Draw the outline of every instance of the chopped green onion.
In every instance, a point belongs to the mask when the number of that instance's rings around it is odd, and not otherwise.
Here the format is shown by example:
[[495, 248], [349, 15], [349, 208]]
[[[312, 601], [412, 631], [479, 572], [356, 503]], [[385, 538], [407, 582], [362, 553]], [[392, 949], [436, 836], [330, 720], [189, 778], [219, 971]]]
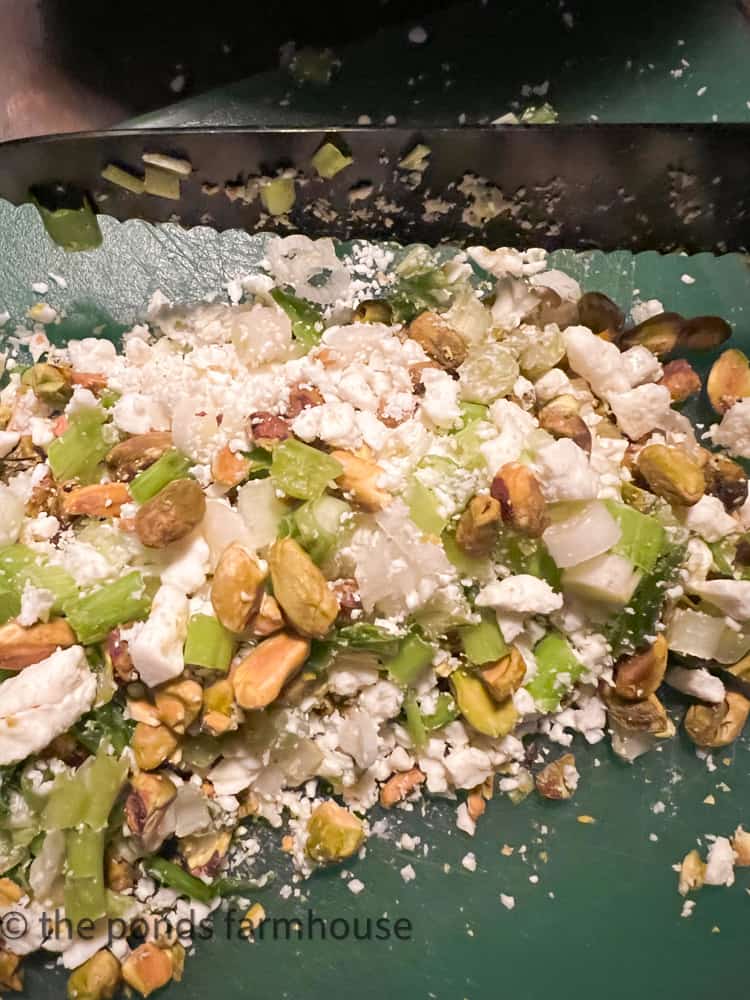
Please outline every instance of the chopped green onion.
[[103, 873], [104, 843], [104, 830], [94, 830], [84, 825], [81, 829], [68, 830], [66, 834], [66, 871], [64, 889], [64, 903], [66, 916], [74, 926], [85, 920], [96, 920], [106, 914], [106, 897]]
[[[87, 197], [79, 192], [66, 189], [56, 184], [51, 192], [45, 187], [32, 188], [30, 193], [32, 201], [39, 213], [43, 224], [53, 242], [67, 251], [79, 252], [96, 249], [102, 242], [102, 235], [97, 218]], [[45, 204], [50, 194], [54, 205]]]
[[382, 660], [395, 657], [401, 644], [401, 637], [369, 623], [361, 622], [340, 628], [336, 634], [336, 642], [353, 650], [373, 653]]
[[71, 602], [65, 607], [67, 618], [81, 644], [86, 645], [102, 641], [112, 629], [119, 625], [142, 619], [148, 615], [151, 604], [143, 578], [139, 572], [134, 571], [122, 578], [99, 588], [88, 595]]
[[189, 621], [184, 651], [185, 664], [226, 672], [229, 667], [236, 648], [236, 642], [231, 633], [212, 615], [196, 614]]
[[482, 609], [481, 614], [482, 619], [480, 623], [459, 627], [458, 632], [464, 654], [471, 664], [479, 665], [494, 662], [509, 654], [509, 649], [498, 626], [495, 613], [490, 609]]
[[159, 856], [151, 856], [142, 861], [143, 868], [147, 874], [178, 893], [208, 904], [217, 894], [212, 886], [208, 885], [200, 879], [190, 874], [178, 865]]
[[440, 692], [437, 699], [435, 711], [429, 715], [422, 715], [422, 724], [427, 732], [431, 732], [442, 728], [447, 725], [458, 717], [458, 708], [453, 696], [447, 692]]
[[118, 757], [130, 743], [135, 723], [131, 720], [124, 718], [122, 708], [113, 700], [85, 714], [75, 725], [72, 731], [78, 741], [91, 753], [96, 753], [102, 743], [110, 745]]
[[61, 482], [76, 479], [83, 481], [94, 478], [98, 466], [111, 448], [111, 443], [104, 439], [103, 429], [107, 416], [99, 407], [81, 411], [72, 418], [66, 431], [49, 445], [47, 458], [54, 477]]
[[646, 636], [653, 635], [663, 605], [666, 598], [666, 590], [674, 583], [685, 555], [685, 547], [675, 544], [668, 544], [657, 559], [652, 571], [641, 579], [627, 607], [607, 623], [605, 634], [612, 648], [612, 652], [615, 658], [625, 652], [632, 652], [642, 645]]
[[265, 184], [260, 190], [261, 201], [266, 211], [273, 216], [279, 216], [287, 214], [293, 208], [296, 198], [294, 178], [278, 177]]
[[287, 439], [274, 448], [271, 469], [271, 476], [276, 486], [288, 496], [304, 500], [313, 500], [321, 496], [328, 485], [343, 473], [343, 468], [340, 463], [326, 454], [295, 439]]
[[424, 534], [440, 536], [445, 528], [448, 520], [439, 510], [439, 503], [435, 493], [425, 486], [416, 476], [412, 476], [406, 494], [406, 501], [412, 521]]
[[651, 573], [665, 544], [666, 532], [661, 523], [654, 517], [644, 514], [629, 506], [606, 499], [605, 504], [610, 513], [619, 524], [621, 531], [621, 538], [611, 551], [624, 556], [645, 573]]
[[427, 741], [427, 732], [424, 725], [422, 716], [414, 694], [411, 691], [404, 700], [404, 709], [406, 717], [406, 726], [415, 749], [419, 750], [423, 748]]
[[435, 654], [434, 647], [420, 636], [416, 634], [410, 634], [403, 639], [396, 655], [385, 664], [391, 678], [398, 683], [407, 686], [413, 684], [431, 663]]
[[176, 449], [171, 449], [160, 456], [158, 460], [137, 475], [130, 484], [130, 491], [134, 500], [141, 504], [152, 498], [173, 480], [186, 477], [192, 464], [191, 460]]
[[457, 430], [457, 432], [466, 428], [471, 424], [481, 420], [488, 420], [489, 408], [486, 404], [463, 401], [465, 402], [460, 403], [461, 417], [461, 423]]
[[174, 172], [152, 164], [147, 164], [145, 168], [144, 189], [145, 193], [155, 196], [179, 201], [181, 195], [179, 175]]
[[270, 293], [275, 302], [282, 308], [291, 321], [293, 335], [308, 351], [319, 343], [324, 329], [322, 314], [315, 306], [307, 301], [279, 288], [273, 288]]
[[21, 606], [21, 599], [17, 591], [9, 588], [7, 588], [4, 582], [0, 584], [0, 625], [5, 623], [10, 619], [15, 617], [20, 614]]
[[317, 151], [312, 158], [311, 163], [319, 175], [327, 180], [331, 178], [353, 163], [353, 158], [344, 154], [332, 143], [326, 141]]
[[585, 669], [579, 661], [565, 638], [559, 632], [551, 632], [540, 641], [533, 650], [537, 666], [537, 672], [526, 688], [534, 699], [539, 710], [546, 713], [554, 711], [559, 707], [562, 694], [571, 689]]
[[101, 172], [100, 176], [104, 179], [117, 186], [136, 194], [140, 194], [144, 193], [145, 187], [145, 183], [143, 179], [129, 172], [114, 164], [108, 164]]

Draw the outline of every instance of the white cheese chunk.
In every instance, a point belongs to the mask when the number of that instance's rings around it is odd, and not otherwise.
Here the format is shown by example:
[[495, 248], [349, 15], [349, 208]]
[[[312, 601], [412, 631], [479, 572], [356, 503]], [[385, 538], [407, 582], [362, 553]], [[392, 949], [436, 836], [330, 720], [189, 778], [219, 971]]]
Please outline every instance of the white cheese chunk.
[[441, 428], [451, 428], [461, 416], [461, 412], [458, 402], [459, 385], [447, 372], [434, 368], [425, 368], [420, 375], [425, 390], [422, 400], [422, 411], [427, 417], [432, 425]]
[[492, 607], [496, 612], [522, 615], [549, 614], [561, 608], [563, 603], [562, 596], [554, 591], [545, 580], [526, 574], [519, 574], [490, 584], [480, 590], [476, 599], [476, 605], [480, 607]]
[[169, 413], [164, 405], [156, 400], [144, 394], [138, 393], [125, 393], [115, 404], [112, 410], [113, 422], [121, 430], [129, 434], [137, 435], [147, 433], [151, 431], [164, 431], [169, 429], [170, 425]]
[[721, 885], [732, 886], [735, 880], [734, 872], [735, 856], [729, 839], [725, 837], [717, 837], [710, 846], [708, 853], [704, 881], [706, 885]]
[[670, 668], [665, 675], [665, 682], [673, 688], [683, 693], [713, 704], [719, 704], [724, 701], [725, 693], [725, 687], [721, 680], [704, 668], [698, 668], [692, 669], [675, 666]]
[[693, 584], [690, 588], [691, 592], [703, 598], [725, 614], [739, 622], [744, 622], [750, 620], [750, 581], [729, 579], [718, 579]]
[[649, 349], [641, 345], [635, 345], [622, 353], [621, 360], [632, 388], [639, 386], [645, 383], [658, 381], [663, 373], [663, 368], [658, 359]]
[[683, 523], [690, 531], [701, 536], [707, 542], [717, 542], [727, 535], [740, 531], [741, 525], [726, 512], [722, 503], [718, 498], [710, 495], [704, 495], [697, 503], [687, 508], [684, 514]]
[[744, 399], [735, 403], [724, 415], [720, 424], [713, 427], [712, 432], [714, 443], [726, 448], [732, 454], [741, 457], [750, 458], [750, 399]]
[[619, 427], [629, 438], [636, 440], [667, 423], [671, 410], [671, 396], [667, 387], [650, 383], [619, 393], [610, 393], [608, 398]]
[[539, 449], [534, 463], [534, 467], [546, 500], [550, 502], [593, 499], [597, 497], [598, 487], [597, 476], [591, 468], [587, 454], [570, 439], [561, 439]]
[[588, 328], [581, 326], [572, 326], [562, 332], [569, 364], [572, 370], [586, 379], [595, 394], [601, 398], [607, 398], [610, 394], [627, 392], [631, 387], [630, 379], [622, 363], [622, 356], [617, 346], [595, 335]]
[[82, 646], [74, 646], [67, 649], [57, 651], [42, 661], [25, 668], [0, 686], [0, 765], [12, 764], [43, 749], [56, 737], [67, 731], [93, 705], [96, 689], [96, 678], [90, 670]]
[[154, 599], [150, 615], [130, 645], [131, 659], [142, 681], [150, 687], [154, 687], [178, 676], [184, 670], [183, 647], [187, 632], [189, 602], [183, 592], [168, 584], [160, 587]]

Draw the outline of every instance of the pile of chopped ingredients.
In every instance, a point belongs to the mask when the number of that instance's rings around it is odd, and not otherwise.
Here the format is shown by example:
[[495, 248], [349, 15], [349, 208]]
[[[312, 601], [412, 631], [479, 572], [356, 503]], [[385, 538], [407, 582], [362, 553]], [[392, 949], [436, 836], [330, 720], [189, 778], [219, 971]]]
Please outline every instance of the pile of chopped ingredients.
[[367, 812], [429, 795], [457, 799], [457, 824], [470, 834], [494, 788], [518, 802], [533, 790], [551, 799], [569, 799], [579, 778], [572, 753], [537, 768], [523, 740], [540, 733], [567, 747], [577, 731], [593, 744], [609, 735], [615, 752], [629, 761], [676, 735], [658, 692], [663, 682], [693, 699], [682, 725], [698, 748], [724, 747], [740, 735], [750, 706], [740, 689], [750, 661], [750, 508], [747, 474], [734, 457], [750, 458], [750, 365], [742, 352], [727, 349], [714, 364], [705, 389], [720, 420], [699, 442], [680, 406], [703, 387], [687, 360], [664, 360], [676, 351], [718, 347], [732, 332], [719, 317], [684, 318], [652, 302], [638, 304], [629, 323], [615, 303], [547, 265], [545, 251], [473, 248], [448, 258], [414, 247], [382, 272], [377, 296], [338, 257], [332, 241], [270, 237], [260, 274], [232, 286], [230, 300], [183, 308], [164, 302], [122, 338], [122, 351], [95, 337], [54, 348], [40, 331], [28, 339], [35, 363], [8, 360], [0, 402], [0, 873], [0, 914], [23, 908], [28, 932], [0, 950], [0, 986], [19, 986], [21, 957], [41, 947], [61, 951], [72, 997], [110, 997], [120, 979], [144, 995], [180, 975], [186, 939], [157, 937], [132, 948], [122, 939], [107, 949], [102, 935], [43, 942], [41, 917], [57, 910], [72, 921], [140, 918], [192, 905], [207, 913], [226, 895], [256, 889], [235, 861], [248, 829], [261, 822], [285, 830], [283, 843], [301, 876], [359, 853], [370, 831]]

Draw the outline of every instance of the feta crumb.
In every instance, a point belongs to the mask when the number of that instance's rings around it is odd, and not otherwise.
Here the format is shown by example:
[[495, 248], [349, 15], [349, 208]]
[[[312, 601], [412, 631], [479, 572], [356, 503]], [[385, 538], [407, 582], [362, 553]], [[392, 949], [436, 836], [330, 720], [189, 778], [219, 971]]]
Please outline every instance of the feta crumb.
[[500, 896], [500, 900], [503, 906], [508, 910], [514, 909], [515, 905], [515, 898], [514, 896], [501, 893]]
[[416, 879], [416, 874], [415, 870], [411, 864], [408, 864], [400, 869], [400, 875], [403, 881], [406, 883], [410, 882]]
[[365, 885], [360, 879], [355, 878], [347, 882], [347, 887], [354, 895], [358, 895], [365, 889]]
[[462, 866], [467, 870], [471, 872], [475, 872], [477, 867], [476, 857], [473, 852], [469, 852], [462, 858], [461, 862]]

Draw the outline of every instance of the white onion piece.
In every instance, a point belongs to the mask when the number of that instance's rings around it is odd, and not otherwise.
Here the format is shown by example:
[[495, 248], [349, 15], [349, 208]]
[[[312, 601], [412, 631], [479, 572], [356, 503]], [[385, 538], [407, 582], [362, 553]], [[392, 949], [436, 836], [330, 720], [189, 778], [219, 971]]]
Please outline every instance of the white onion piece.
[[706, 660], [715, 660], [720, 663], [729, 664], [737, 662], [750, 650], [750, 631], [738, 632], [728, 627], [723, 618], [713, 616], [689, 609], [676, 609], [666, 635], [669, 649], [682, 654]]
[[215, 569], [221, 555], [230, 544], [238, 542], [251, 550], [255, 549], [255, 540], [243, 517], [223, 500], [210, 499], [206, 500], [206, 512], [200, 528], [209, 547], [212, 572]]
[[578, 514], [561, 522], [553, 524], [544, 532], [543, 540], [554, 562], [561, 568], [572, 566], [593, 558], [609, 550], [619, 541], [621, 534], [620, 526], [612, 516], [603, 502], [595, 501]]
[[0, 485], [0, 547], [8, 546], [15, 543], [18, 539], [24, 516], [24, 504], [6, 485]]
[[289, 508], [277, 498], [272, 479], [251, 480], [238, 491], [237, 504], [238, 510], [248, 529], [251, 545], [256, 551], [264, 549], [276, 539], [280, 519], [288, 512]]

